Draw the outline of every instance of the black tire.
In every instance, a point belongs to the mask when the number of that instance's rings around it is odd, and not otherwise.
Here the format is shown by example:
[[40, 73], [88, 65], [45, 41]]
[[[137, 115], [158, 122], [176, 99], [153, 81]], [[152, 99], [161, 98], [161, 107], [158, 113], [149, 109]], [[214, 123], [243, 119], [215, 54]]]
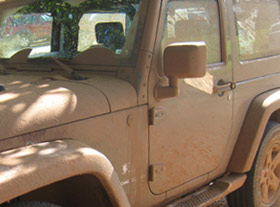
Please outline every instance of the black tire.
[[8, 204], [4, 207], [62, 207], [54, 204], [44, 202], [34, 201], [27, 201], [25, 202], [21, 202], [9, 204]]
[[230, 207], [280, 207], [280, 124], [273, 122], [268, 122], [264, 135], [253, 165], [251, 170], [248, 174], [248, 177], [243, 187], [228, 196], [228, 202]]

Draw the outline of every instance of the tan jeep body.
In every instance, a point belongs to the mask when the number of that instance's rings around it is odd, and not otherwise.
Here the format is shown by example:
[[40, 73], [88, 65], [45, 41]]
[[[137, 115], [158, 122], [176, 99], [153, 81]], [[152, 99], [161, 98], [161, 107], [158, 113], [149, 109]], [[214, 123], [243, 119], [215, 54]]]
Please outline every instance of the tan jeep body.
[[[23, 53], [11, 60], [1, 60], [0, 71], [7, 69], [9, 75], [0, 75], [0, 83], [6, 87], [0, 94], [0, 203], [13, 202], [17, 199], [24, 201], [35, 200], [48, 202], [67, 207], [107, 206], [132, 207], [164, 206], [172, 202], [174, 207], [185, 194], [192, 196], [194, 192], [202, 192], [214, 183], [222, 191], [199, 205], [206, 206], [223, 197], [242, 186], [246, 179], [246, 174], [252, 167], [268, 120], [279, 122], [280, 94], [279, 55], [270, 56], [256, 60], [240, 62], [238, 58], [238, 49], [231, 1], [218, 1], [220, 12], [222, 55], [222, 63], [208, 64], [206, 72], [206, 59], [203, 53], [203, 45], [192, 43], [194, 53], [199, 50], [202, 55], [186, 62], [191, 68], [196, 61], [196, 75], [193, 71], [180, 75], [174, 76], [167, 74], [168, 69], [164, 70], [164, 57], [161, 46], [167, 0], [142, 0], [142, 13], [139, 17], [143, 24], [143, 30], [135, 64], [128, 66], [114, 58], [108, 50], [89, 51], [86, 56], [71, 60], [68, 65], [87, 79], [78, 81], [65, 77], [65, 71], [55, 62], [27, 64]], [[5, 12], [34, 1], [0, 0], [0, 22]], [[230, 88], [219, 95], [219, 80], [235, 84]], [[169, 67], [181, 64], [174, 60], [176, 52], [170, 52]], [[101, 55], [99, 60], [93, 59], [97, 54]]]

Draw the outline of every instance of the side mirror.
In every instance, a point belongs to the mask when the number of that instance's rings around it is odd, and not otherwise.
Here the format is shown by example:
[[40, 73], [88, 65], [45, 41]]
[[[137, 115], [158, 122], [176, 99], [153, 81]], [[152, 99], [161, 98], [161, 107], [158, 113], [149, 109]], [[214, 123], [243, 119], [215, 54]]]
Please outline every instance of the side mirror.
[[162, 86], [158, 85], [155, 90], [155, 95], [156, 99], [161, 99], [173, 97], [177, 96], [179, 93], [178, 83], [178, 79], [185, 78], [197, 78], [205, 76], [207, 63], [206, 44], [203, 42], [184, 42], [182, 43], [176, 43], [168, 45], [165, 49], [163, 63], [164, 61], [164, 74], [168, 77], [169, 81], [169, 86]]

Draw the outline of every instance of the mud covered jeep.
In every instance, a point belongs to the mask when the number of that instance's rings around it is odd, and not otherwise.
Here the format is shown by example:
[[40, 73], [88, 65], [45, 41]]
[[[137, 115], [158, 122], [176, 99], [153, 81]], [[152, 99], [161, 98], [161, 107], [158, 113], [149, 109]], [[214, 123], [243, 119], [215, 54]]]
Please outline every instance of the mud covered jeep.
[[[0, 40], [0, 206], [9, 207], [107, 207], [111, 206], [126, 207], [144, 207], [161, 206], [178, 207], [209, 206], [217, 200], [227, 196], [230, 207], [279, 207], [280, 201], [280, 39], [276, 26], [280, 21], [280, 6], [278, 0], [127, 0], [123, 1], [107, 0], [1, 0], [0, 5], [0, 22], [4, 23], [7, 19], [32, 14], [37, 15], [48, 14], [51, 26], [44, 44], [36, 44], [18, 49], [12, 45], [19, 43], [11, 36]], [[37, 30], [43, 29], [39, 24]]]

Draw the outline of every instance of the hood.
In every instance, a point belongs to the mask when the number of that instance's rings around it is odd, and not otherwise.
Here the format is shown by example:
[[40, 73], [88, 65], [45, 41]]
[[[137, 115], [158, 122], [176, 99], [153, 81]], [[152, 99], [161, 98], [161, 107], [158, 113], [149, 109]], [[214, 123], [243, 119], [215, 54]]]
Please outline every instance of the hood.
[[125, 82], [112, 77], [95, 76], [85, 81], [78, 82], [60, 78], [51, 78], [33, 77], [22, 75], [12, 75], [8, 76], [0, 76], [0, 84], [5, 85], [6, 90], [0, 93], [0, 139], [11, 137], [68, 123], [108, 113], [126, 108], [131, 107], [136, 105], [136, 93], [132, 86]]

